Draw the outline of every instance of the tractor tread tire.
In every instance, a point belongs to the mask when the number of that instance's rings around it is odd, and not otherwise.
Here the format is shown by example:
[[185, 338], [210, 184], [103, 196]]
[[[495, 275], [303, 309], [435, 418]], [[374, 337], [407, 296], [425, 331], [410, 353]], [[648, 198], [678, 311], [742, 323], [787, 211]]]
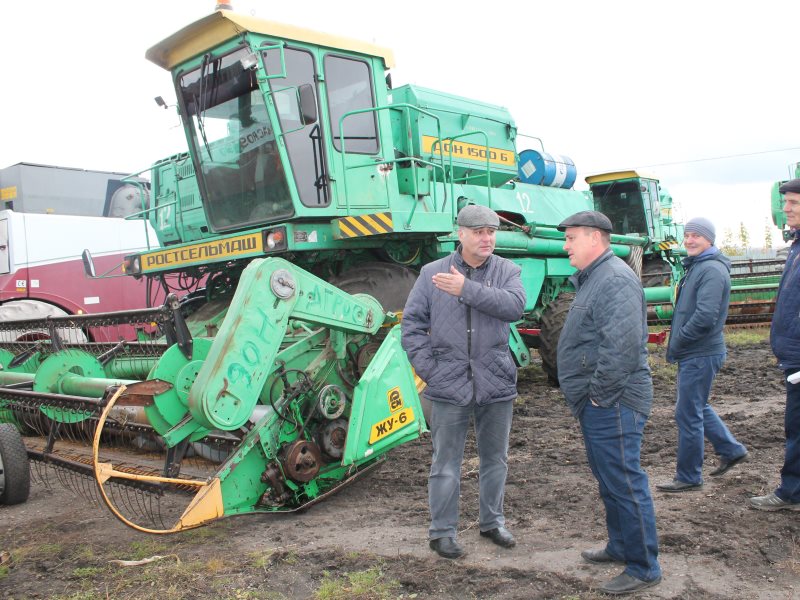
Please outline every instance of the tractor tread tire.
[[2, 467], [3, 488], [0, 492], [0, 505], [11, 505], [25, 502], [28, 498], [30, 490], [30, 472], [27, 452], [21, 436], [15, 427], [8, 423], [0, 423], [0, 456]]
[[558, 385], [557, 352], [558, 341], [570, 308], [575, 297], [575, 293], [565, 292], [558, 295], [546, 308], [542, 315], [539, 346], [538, 351], [542, 360], [542, 368], [550, 381], [554, 385]]
[[662, 259], [651, 259], [643, 261], [641, 276], [642, 285], [644, 288], [665, 286], [670, 284], [672, 271], [669, 263]]
[[330, 283], [349, 293], [365, 293], [374, 297], [381, 305], [384, 311], [396, 312], [403, 309], [408, 296], [417, 278], [417, 273], [407, 267], [395, 263], [383, 262], [368, 262], [352, 268], [335, 278], [331, 279]]

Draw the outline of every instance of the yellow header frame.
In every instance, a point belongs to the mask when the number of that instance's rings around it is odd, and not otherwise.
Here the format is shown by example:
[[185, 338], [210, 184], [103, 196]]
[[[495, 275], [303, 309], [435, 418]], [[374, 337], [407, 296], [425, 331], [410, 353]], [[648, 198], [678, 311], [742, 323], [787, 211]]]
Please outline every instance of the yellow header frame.
[[282, 24], [236, 13], [227, 10], [216, 12], [189, 25], [150, 48], [145, 55], [147, 59], [166, 70], [170, 70], [177, 65], [202, 53], [211, 48], [236, 37], [245, 32], [251, 32], [288, 40], [292, 40], [382, 58], [386, 68], [392, 68], [394, 64], [394, 57], [391, 50], [365, 42], [323, 33], [299, 27]]

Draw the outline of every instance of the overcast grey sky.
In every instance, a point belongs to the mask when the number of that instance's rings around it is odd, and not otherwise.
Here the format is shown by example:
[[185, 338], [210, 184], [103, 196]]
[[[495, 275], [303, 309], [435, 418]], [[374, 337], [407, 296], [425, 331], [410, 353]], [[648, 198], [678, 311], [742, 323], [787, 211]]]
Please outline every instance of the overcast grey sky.
[[[745, 221], [755, 242], [761, 240], [769, 218], [770, 183], [788, 177], [789, 164], [800, 161], [800, 134], [796, 110], [800, 87], [795, 69], [800, 3], [770, 0], [748, 5], [717, 1], [625, 1], [499, 2], [475, 5], [447, 0], [407, 6], [362, 0], [273, 2], [232, 0], [238, 12], [376, 43], [394, 50], [397, 65], [392, 75], [395, 86], [411, 83], [509, 107], [521, 134], [540, 137], [547, 151], [572, 157], [578, 168], [578, 188], [585, 189], [584, 176], [609, 170], [642, 168], [657, 175], [676, 200], [682, 218], [702, 215], [714, 220], [720, 233]], [[174, 112], [156, 107], [154, 96], [175, 100], [168, 74], [144, 59], [145, 50], [171, 33], [214, 10], [215, 0], [62, 1], [25, 0], [0, 4], [4, 32], [0, 39], [4, 78], [0, 138], [0, 168], [20, 162], [120, 171], [144, 170], [156, 160], [186, 147]], [[521, 139], [518, 148], [537, 147], [536, 141]]]

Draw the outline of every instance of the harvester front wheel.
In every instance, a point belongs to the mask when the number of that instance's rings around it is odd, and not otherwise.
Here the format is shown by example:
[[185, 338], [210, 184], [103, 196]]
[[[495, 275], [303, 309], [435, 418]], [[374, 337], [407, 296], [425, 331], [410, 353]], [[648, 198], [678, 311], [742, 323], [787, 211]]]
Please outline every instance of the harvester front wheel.
[[557, 354], [558, 341], [575, 294], [571, 293], [561, 293], [548, 305], [542, 315], [539, 346], [538, 351], [542, 360], [542, 367], [550, 382], [554, 385], [558, 385]]
[[22, 503], [28, 499], [30, 488], [30, 473], [27, 453], [20, 434], [13, 425], [3, 422], [0, 426], [0, 505], [10, 505]]
[[331, 280], [332, 284], [351, 294], [360, 293], [367, 293], [379, 301], [384, 311], [398, 312], [403, 310], [406, 301], [417, 278], [417, 274], [411, 269], [394, 263], [382, 262], [368, 262], [346, 271], [338, 277]]
[[658, 287], [670, 285], [672, 271], [669, 263], [659, 258], [645, 260], [642, 267], [641, 279], [643, 287]]

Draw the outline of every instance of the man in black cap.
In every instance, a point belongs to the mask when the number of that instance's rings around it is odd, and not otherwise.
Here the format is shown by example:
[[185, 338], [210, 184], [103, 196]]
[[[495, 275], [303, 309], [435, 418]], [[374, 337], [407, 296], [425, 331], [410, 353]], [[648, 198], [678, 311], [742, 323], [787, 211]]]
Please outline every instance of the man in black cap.
[[793, 236], [793, 240], [780, 283], [771, 325], [770, 339], [772, 348], [786, 379], [787, 395], [784, 420], [786, 440], [784, 464], [781, 471], [781, 482], [778, 488], [766, 495], [750, 498], [749, 503], [752, 508], [767, 511], [789, 510], [800, 511], [800, 374], [800, 309], [800, 214], [800, 179], [793, 179], [780, 186], [779, 191], [784, 197], [783, 211]]
[[521, 268], [507, 259], [493, 255], [499, 219], [495, 212], [486, 206], [468, 204], [457, 216], [459, 246], [453, 254], [424, 266], [405, 305], [402, 322], [402, 344], [416, 372], [426, 383], [424, 397], [432, 403], [430, 425], [433, 453], [429, 482], [429, 499], [431, 518], [429, 529], [429, 547], [444, 558], [458, 558], [466, 553], [456, 539], [461, 472], [467, 431], [473, 418], [479, 458], [479, 533], [501, 547], [510, 548], [515, 545], [514, 537], [505, 527], [503, 505], [513, 401], [517, 397], [516, 368], [509, 347], [510, 323], [521, 319], [526, 297], [520, 276]]
[[597, 588], [603, 592], [617, 595], [632, 593], [658, 584], [661, 580], [654, 509], [647, 476], [640, 464], [640, 450], [644, 426], [651, 410], [653, 391], [646, 346], [648, 335], [644, 294], [640, 281], [624, 261], [613, 255], [610, 245], [611, 221], [604, 215], [594, 211], [582, 211], [567, 218], [557, 228], [565, 233], [564, 249], [577, 272], [569, 279], [577, 292], [559, 339], [557, 357], [559, 383], [572, 413], [580, 422], [589, 465], [599, 485], [600, 495], [605, 507], [608, 542], [604, 548], [584, 551], [581, 556], [590, 563], [624, 563], [625, 571]]

